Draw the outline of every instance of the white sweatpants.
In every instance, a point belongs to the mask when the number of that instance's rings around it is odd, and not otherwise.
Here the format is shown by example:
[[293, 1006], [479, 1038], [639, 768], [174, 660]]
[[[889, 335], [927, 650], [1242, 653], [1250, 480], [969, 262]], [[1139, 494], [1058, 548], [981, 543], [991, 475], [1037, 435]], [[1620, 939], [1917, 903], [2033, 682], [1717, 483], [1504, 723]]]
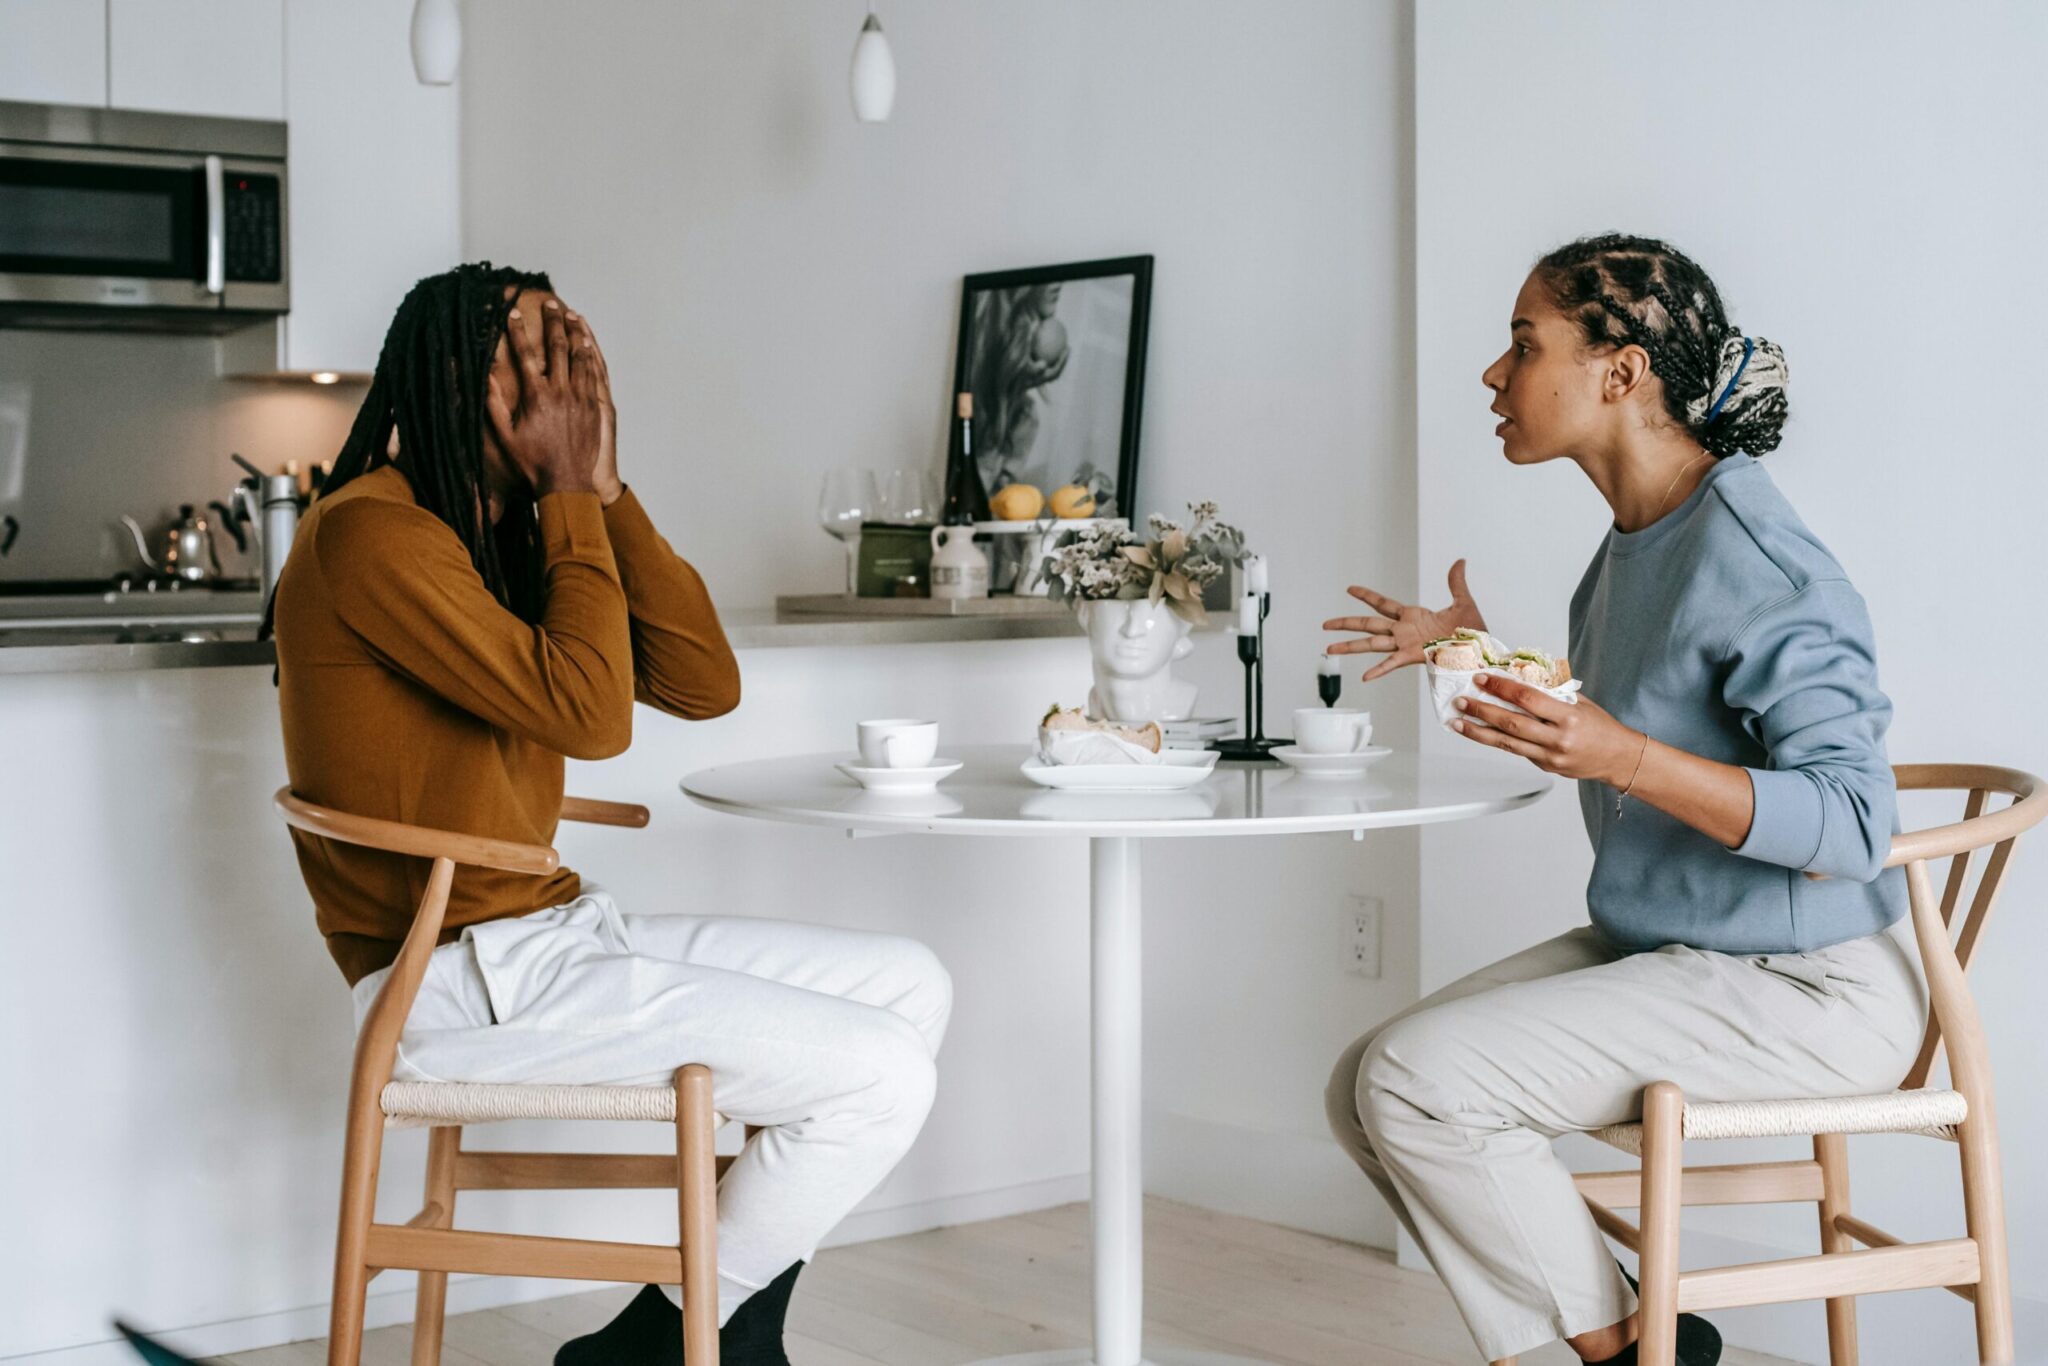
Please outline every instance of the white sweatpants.
[[1926, 1014], [1926, 992], [1904, 921], [1890, 930], [1805, 954], [1732, 955], [1675, 945], [1647, 953], [1626, 953], [1589, 926], [1543, 942], [1445, 987], [1357, 1040], [1339, 1059], [1325, 1096], [1331, 1129], [1422, 1248], [1449, 1289], [1485, 1359], [1495, 1360], [1620, 1322], [1636, 1303], [1551, 1142], [1558, 1134], [1640, 1119], [1642, 1090], [1654, 1080], [1673, 1080], [1694, 1100], [1728, 1101], [1869, 1094], [1897, 1086], [1916, 1055]]
[[[398, 1046], [397, 1079], [508, 1083], [661, 1084], [689, 1062], [711, 1068], [716, 1108], [730, 1119], [764, 1127], [728, 1171], [719, 1192], [720, 1321], [792, 1263], [812, 1256], [820, 1239], [891, 1171], [915, 1140], [935, 1095], [935, 1061], [951, 1011], [951, 980], [931, 950], [912, 940], [875, 933], [753, 918], [621, 914], [609, 894], [587, 884], [581, 897], [558, 907], [467, 928], [461, 940], [436, 949]], [[358, 1028], [389, 968], [359, 980], [354, 990]]]

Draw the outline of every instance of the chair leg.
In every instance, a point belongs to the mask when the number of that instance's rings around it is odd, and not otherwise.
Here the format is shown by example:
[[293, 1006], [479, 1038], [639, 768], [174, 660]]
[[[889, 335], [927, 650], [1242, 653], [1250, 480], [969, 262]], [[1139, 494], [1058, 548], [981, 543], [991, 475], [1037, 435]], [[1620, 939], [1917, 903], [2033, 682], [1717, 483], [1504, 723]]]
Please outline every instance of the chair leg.
[[[432, 1226], [442, 1228], [453, 1227], [456, 1194], [455, 1172], [462, 1131], [460, 1125], [431, 1128], [429, 1132], [424, 1198], [426, 1204], [438, 1207], [439, 1213]], [[446, 1271], [419, 1271], [411, 1356], [412, 1366], [439, 1366], [445, 1319], [447, 1276]]]
[[352, 1086], [345, 1140], [342, 1187], [338, 1219], [328, 1353], [328, 1366], [359, 1366], [364, 1327], [365, 1301], [370, 1269], [365, 1261], [370, 1228], [373, 1221], [382, 1143], [383, 1117], [377, 1105], [376, 1089]]
[[715, 1130], [712, 1077], [708, 1068], [695, 1064], [679, 1069], [674, 1078], [677, 1095], [677, 1147], [682, 1273], [684, 1366], [719, 1366], [717, 1268]]
[[1683, 1096], [1676, 1084], [1660, 1080], [1647, 1088], [1644, 1095], [1642, 1173], [1638, 1360], [1642, 1366], [1675, 1366], [1679, 1244], [1683, 1174], [1682, 1132]]
[[1976, 1104], [1958, 1129], [1961, 1170], [1967, 1229], [1978, 1248], [1980, 1279], [1976, 1289], [1975, 1310], [1980, 1362], [2002, 1366], [2015, 1360], [2015, 1347], [2001, 1173], [1995, 1115], [1991, 1113], [1987, 1095], [1982, 1114]]
[[[1822, 1174], [1822, 1194], [1819, 1204], [1820, 1246], [1823, 1254], [1844, 1253], [1855, 1250], [1855, 1241], [1836, 1227], [1836, 1218], [1850, 1212], [1849, 1174], [1847, 1136], [1840, 1134], [1814, 1135], [1813, 1152]], [[1831, 1366], [1858, 1366], [1858, 1344], [1855, 1296], [1842, 1296], [1826, 1300], [1826, 1314]]]

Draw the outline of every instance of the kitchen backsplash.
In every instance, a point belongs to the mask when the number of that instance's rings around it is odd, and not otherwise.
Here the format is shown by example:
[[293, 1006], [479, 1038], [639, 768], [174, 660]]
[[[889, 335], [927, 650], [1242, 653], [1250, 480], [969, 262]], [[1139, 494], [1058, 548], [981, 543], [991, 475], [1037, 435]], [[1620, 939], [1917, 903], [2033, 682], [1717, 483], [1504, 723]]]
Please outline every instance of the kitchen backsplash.
[[[359, 383], [323, 386], [217, 379], [214, 339], [195, 336], [0, 330], [0, 514], [12, 515], [22, 527], [10, 553], [0, 559], [0, 581], [100, 577], [140, 567], [132, 540], [117, 519], [132, 514], [156, 543], [181, 504], [224, 500], [240, 472], [228, 459], [236, 451], [268, 471], [296, 459], [302, 468], [334, 457], [365, 391]], [[221, 537], [222, 568], [229, 576], [257, 573], [257, 553], [239, 554], [230, 538]]]

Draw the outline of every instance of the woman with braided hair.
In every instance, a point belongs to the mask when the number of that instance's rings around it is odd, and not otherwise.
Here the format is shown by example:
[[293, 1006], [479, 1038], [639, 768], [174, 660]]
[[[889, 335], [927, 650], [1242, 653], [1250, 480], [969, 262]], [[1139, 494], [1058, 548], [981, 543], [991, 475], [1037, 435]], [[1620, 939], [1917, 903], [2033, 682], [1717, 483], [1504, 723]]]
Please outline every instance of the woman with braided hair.
[[[1899, 871], [1881, 871], [1898, 823], [1871, 620], [1843, 568], [1799, 518], [1758, 460], [1778, 447], [1787, 410], [1784, 352], [1733, 327], [1716, 286], [1695, 262], [1660, 240], [1613, 235], [1573, 241], [1539, 260], [1514, 303], [1508, 349], [1483, 372], [1509, 465], [1572, 460], [1608, 503], [1613, 522], [1570, 601], [1570, 660], [1584, 687], [1576, 706], [1502, 676], [1477, 676], [1494, 701], [1462, 700], [1458, 733], [1576, 782], [1595, 858], [1586, 896], [1591, 923], [1465, 977], [1362, 1036], [1340, 1057], [1325, 1098], [1333, 1131], [1438, 1269], [1486, 1358], [1499, 1361], [1561, 1337], [1586, 1361], [1636, 1361], [1636, 1298], [1550, 1144], [1556, 1136], [1640, 1119], [1643, 1088], [1664, 1079], [1704, 1102], [1849, 1095], [1895, 1088], [1916, 1056], [1927, 1005], [1916, 957], [1901, 936], [1907, 899]], [[1366, 679], [1420, 661], [1422, 645], [1461, 627], [1486, 627], [1459, 561], [1450, 568], [1451, 604], [1432, 610], [1354, 586], [1374, 615], [1333, 618], [1327, 628], [1362, 633], [1330, 651], [1383, 654]], [[1676, 1351], [1681, 1366], [1710, 1366], [1720, 1355], [1719, 1333], [1695, 1316], [1680, 1315]]]
[[[306, 800], [354, 814], [526, 844], [552, 844], [563, 798], [565, 758], [606, 759], [628, 748], [636, 701], [687, 720], [719, 716], [739, 704], [739, 670], [702, 579], [659, 533], [619, 471], [608, 368], [590, 325], [552, 292], [548, 277], [472, 264], [418, 282], [396, 311], [368, 394], [329, 481], [301, 525], [273, 599], [284, 748], [292, 789]], [[654, 1084], [690, 1062], [710, 1066], [718, 1112], [759, 1128], [719, 1184], [719, 1347], [726, 1366], [784, 1366], [783, 1317], [795, 1279], [822, 1237], [896, 1166], [920, 1130], [935, 1094], [935, 1059], [951, 1012], [951, 981], [931, 950], [907, 938], [741, 915], [634, 914], [568, 868], [538, 878], [465, 865], [454, 874], [442, 943], [433, 953], [397, 1047], [396, 1078], [494, 1083]], [[358, 1025], [385, 982], [422, 893], [424, 862], [292, 831], [301, 869], [330, 953], [352, 987]], [[683, 1336], [676, 1288], [647, 1285], [612, 1323], [559, 1349], [557, 1366], [680, 1366]]]

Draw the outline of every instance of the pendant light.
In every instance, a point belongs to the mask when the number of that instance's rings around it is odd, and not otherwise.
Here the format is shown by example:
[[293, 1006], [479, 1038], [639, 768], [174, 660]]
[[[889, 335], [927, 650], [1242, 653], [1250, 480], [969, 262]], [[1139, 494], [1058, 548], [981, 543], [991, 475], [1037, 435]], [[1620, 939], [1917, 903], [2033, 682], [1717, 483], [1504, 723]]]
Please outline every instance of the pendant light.
[[454, 0], [416, 0], [410, 27], [411, 55], [418, 83], [425, 85], [445, 86], [453, 83], [461, 57], [462, 39], [460, 18]]
[[853, 108], [858, 120], [867, 123], [885, 122], [890, 115], [896, 91], [896, 71], [891, 51], [878, 19], [870, 10], [859, 34], [851, 61], [850, 85]]

